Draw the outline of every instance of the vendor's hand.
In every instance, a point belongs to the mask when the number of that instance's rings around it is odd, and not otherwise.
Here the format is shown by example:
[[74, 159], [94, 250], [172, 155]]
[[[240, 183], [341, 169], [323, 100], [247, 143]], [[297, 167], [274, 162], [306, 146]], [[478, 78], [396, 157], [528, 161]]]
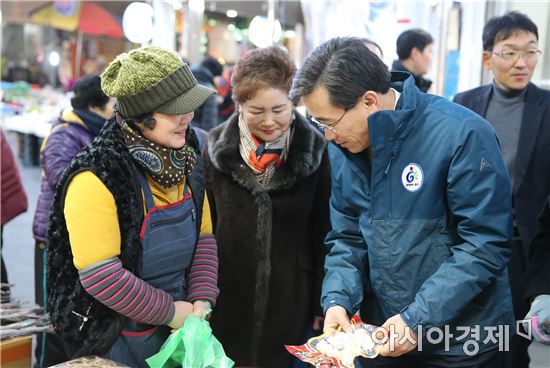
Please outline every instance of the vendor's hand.
[[186, 319], [189, 315], [193, 313], [193, 306], [191, 303], [184, 301], [174, 301], [175, 310], [174, 317], [168, 324], [172, 329], [178, 329], [183, 326]]
[[349, 318], [345, 309], [340, 306], [336, 305], [327, 309], [325, 317], [323, 330], [325, 334], [335, 330], [337, 330], [340, 326], [344, 332], [353, 333], [354, 330], [352, 326]]
[[[416, 348], [417, 344], [417, 335], [403, 320], [399, 314], [398, 314], [388, 319], [383, 325], [382, 328], [387, 329], [389, 338], [381, 348], [379, 353], [381, 356], [398, 357]], [[406, 335], [409, 338], [403, 339]], [[393, 325], [393, 328], [389, 327]]]
[[211, 308], [210, 302], [201, 300], [198, 300], [193, 303], [193, 313], [196, 317], [200, 318], [202, 317], [206, 319], [207, 321], [210, 318], [212, 309]]
[[[530, 319], [531, 323], [531, 334], [535, 340], [543, 344], [550, 345], [550, 295], [543, 294], [536, 297], [534, 300], [528, 313], [525, 317], [524, 320]], [[528, 326], [523, 327], [529, 332]]]
[[323, 326], [324, 318], [323, 316], [314, 316], [313, 320], [312, 329], [314, 331], [321, 331]]

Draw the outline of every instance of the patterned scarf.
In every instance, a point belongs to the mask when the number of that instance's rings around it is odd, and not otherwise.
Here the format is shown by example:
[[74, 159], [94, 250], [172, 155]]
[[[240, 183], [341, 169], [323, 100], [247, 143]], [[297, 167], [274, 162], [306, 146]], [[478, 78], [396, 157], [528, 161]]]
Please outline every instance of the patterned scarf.
[[265, 188], [275, 173], [276, 169], [286, 160], [290, 143], [291, 137], [292, 124], [294, 120], [294, 115], [292, 115], [291, 123], [288, 129], [278, 138], [271, 142], [262, 142], [256, 137], [252, 135], [242, 113], [240, 113], [238, 122], [240, 133], [240, 153], [242, 158], [256, 175], [259, 182]]
[[133, 160], [147, 172], [155, 182], [159, 183], [163, 188], [168, 188], [181, 182], [185, 175], [189, 175], [192, 171], [196, 163], [196, 154], [193, 148], [187, 144], [179, 149], [166, 148], [147, 139], [135, 131], [126, 123], [121, 124], [123, 137], [127, 145]]

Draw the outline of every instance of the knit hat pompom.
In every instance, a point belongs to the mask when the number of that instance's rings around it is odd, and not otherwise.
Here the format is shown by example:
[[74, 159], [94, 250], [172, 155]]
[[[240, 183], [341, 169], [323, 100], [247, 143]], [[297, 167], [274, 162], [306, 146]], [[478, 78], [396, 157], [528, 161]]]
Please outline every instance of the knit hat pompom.
[[109, 65], [101, 76], [101, 87], [108, 96], [116, 97], [120, 113], [126, 117], [137, 117], [146, 113], [158, 112], [175, 115], [184, 114], [196, 110], [215, 91], [198, 84], [188, 67], [181, 59], [177, 53], [156, 46], [149, 46], [132, 50], [118, 56]]
[[151, 46], [132, 50], [127, 53], [120, 54], [107, 68], [102, 75], [102, 87], [106, 94], [113, 97], [135, 95], [147, 89], [165, 78], [184, 65], [177, 53], [159, 47]]

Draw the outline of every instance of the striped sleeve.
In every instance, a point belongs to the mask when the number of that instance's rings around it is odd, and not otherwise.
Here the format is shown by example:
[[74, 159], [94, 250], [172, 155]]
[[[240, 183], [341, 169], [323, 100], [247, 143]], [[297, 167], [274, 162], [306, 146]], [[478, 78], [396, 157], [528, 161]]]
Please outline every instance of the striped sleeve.
[[218, 276], [218, 263], [217, 244], [213, 234], [201, 234], [197, 246], [188, 276], [188, 295], [187, 300], [191, 302], [199, 300], [208, 301], [214, 307], [219, 291], [217, 284]]
[[117, 256], [103, 261], [97, 262], [79, 271], [80, 282], [88, 293], [100, 302], [117, 312], [133, 320], [143, 323], [158, 325], [167, 324], [173, 319], [175, 308], [172, 297], [164, 291], [153, 287], [122, 267], [122, 263]]

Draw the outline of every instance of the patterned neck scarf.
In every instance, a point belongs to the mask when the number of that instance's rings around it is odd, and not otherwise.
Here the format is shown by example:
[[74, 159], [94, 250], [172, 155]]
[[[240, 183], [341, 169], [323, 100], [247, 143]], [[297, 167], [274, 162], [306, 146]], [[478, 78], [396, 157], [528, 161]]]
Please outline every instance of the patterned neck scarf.
[[276, 169], [286, 160], [291, 137], [292, 124], [294, 120], [294, 115], [292, 115], [291, 123], [289, 127], [280, 137], [273, 141], [269, 142], [263, 142], [253, 135], [251, 133], [242, 113], [239, 115], [238, 122], [240, 133], [240, 143], [239, 148], [241, 156], [246, 163], [256, 175], [259, 182], [265, 188], [275, 173]]
[[166, 189], [181, 182], [185, 175], [190, 175], [196, 163], [196, 154], [193, 148], [187, 144], [178, 150], [164, 147], [149, 140], [139, 134], [126, 123], [121, 124], [123, 137], [127, 145], [133, 160], [149, 174], [153, 180]]

